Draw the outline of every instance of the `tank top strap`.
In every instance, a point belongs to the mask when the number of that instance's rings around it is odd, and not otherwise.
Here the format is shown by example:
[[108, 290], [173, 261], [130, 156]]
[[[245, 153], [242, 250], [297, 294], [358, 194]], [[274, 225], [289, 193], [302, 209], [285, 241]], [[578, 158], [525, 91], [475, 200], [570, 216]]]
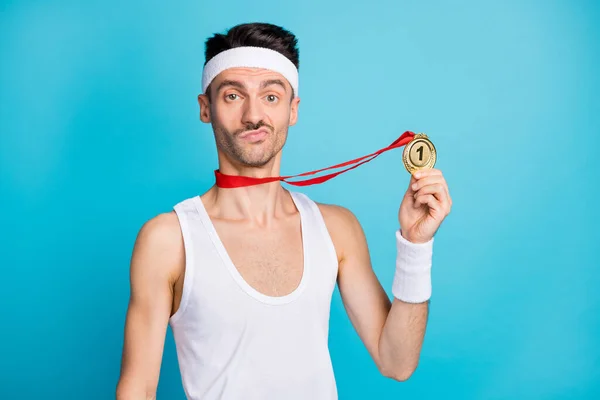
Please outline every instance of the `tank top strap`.
[[290, 191], [291, 196], [292, 195], [297, 206], [303, 208], [299, 211], [303, 212], [306, 217], [305, 219], [313, 235], [318, 238], [328, 255], [330, 260], [334, 262], [337, 266], [337, 254], [332, 240], [324, 219], [322, 212], [316, 202], [303, 193], [295, 191]]

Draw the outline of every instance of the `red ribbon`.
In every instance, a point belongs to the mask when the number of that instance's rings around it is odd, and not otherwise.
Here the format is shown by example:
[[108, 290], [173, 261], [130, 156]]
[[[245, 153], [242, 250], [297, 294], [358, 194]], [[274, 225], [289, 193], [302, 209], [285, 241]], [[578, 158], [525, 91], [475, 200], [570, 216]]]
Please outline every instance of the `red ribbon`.
[[[227, 175], [221, 173], [215, 169], [216, 185], [221, 188], [233, 188], [250, 186], [277, 181], [283, 181], [291, 185], [298, 186], [306, 186], [325, 182], [340, 174], [355, 168], [374, 159], [386, 151], [404, 146], [412, 140], [415, 135], [412, 131], [406, 131], [390, 145], [371, 154], [336, 165], [318, 170], [291, 176], [268, 177], [260, 178], [243, 176]], [[309, 179], [294, 181], [287, 181], [291, 178], [301, 177], [311, 175], [328, 170], [344, 167], [355, 163], [355, 165], [340, 171]]]

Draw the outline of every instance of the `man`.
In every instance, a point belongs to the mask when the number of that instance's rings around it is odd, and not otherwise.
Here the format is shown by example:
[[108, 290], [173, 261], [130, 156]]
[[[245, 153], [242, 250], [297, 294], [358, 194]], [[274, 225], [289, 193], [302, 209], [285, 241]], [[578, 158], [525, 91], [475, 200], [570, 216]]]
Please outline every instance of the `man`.
[[[117, 387], [117, 399], [155, 399], [167, 325], [172, 326], [184, 388], [188, 399], [337, 399], [337, 391], [328, 348], [328, 327], [331, 297], [336, 281], [351, 322], [383, 375], [399, 381], [407, 380], [417, 367], [427, 321], [433, 237], [452, 204], [442, 172], [434, 169], [414, 173], [399, 209], [399, 228], [395, 235], [398, 248], [392, 304], [373, 272], [365, 236], [355, 216], [344, 207], [316, 203], [300, 192], [285, 190], [279, 181], [239, 187], [212, 186], [206, 193], [178, 203], [172, 212], [161, 214], [145, 223], [138, 234], [131, 261], [131, 298], [127, 313], [121, 375]], [[296, 37], [279, 26], [257, 23], [238, 25], [224, 35], [218, 34], [206, 41], [206, 62], [203, 77], [203, 94], [198, 96], [201, 121], [212, 124], [217, 147], [220, 174], [226, 177], [279, 177], [282, 151], [289, 127], [298, 119], [298, 53]]]

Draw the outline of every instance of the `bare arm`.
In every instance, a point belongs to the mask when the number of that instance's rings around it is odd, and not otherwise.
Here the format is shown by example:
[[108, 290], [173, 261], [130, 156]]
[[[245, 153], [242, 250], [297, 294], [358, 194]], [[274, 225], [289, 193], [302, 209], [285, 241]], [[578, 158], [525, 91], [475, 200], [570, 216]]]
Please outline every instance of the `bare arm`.
[[183, 245], [176, 214], [172, 213], [164, 213], [150, 220], [140, 230], [133, 251], [130, 269], [130, 284], [131, 290], [125, 325], [124, 340], [120, 377], [117, 385], [116, 396], [118, 400], [140, 400], [155, 399], [161, 365], [167, 326], [172, 308], [174, 283], [183, 268]]
[[395, 299], [392, 303], [376, 276], [372, 268], [367, 242], [362, 227], [352, 212], [342, 207], [319, 204], [338, 253], [339, 264], [338, 285], [343, 302], [350, 319], [358, 334], [382, 374], [399, 381], [406, 381], [417, 367], [424, 336], [427, 319], [428, 307], [427, 303], [411, 304]]
[[398, 299], [394, 298], [391, 310], [386, 320], [380, 340], [379, 347], [380, 355], [384, 363], [389, 366], [390, 373], [394, 379], [403, 381], [408, 379], [416, 369], [419, 361], [427, 323], [429, 301], [413, 304], [404, 302]]

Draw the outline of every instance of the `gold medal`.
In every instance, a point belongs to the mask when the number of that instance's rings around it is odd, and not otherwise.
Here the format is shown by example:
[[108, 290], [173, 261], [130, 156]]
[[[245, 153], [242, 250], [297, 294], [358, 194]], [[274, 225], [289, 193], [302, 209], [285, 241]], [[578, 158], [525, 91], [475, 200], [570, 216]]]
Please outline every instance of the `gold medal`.
[[436, 160], [436, 151], [435, 147], [426, 134], [422, 133], [417, 133], [414, 137], [405, 147], [403, 153], [403, 162], [407, 171], [411, 174], [418, 170], [425, 169], [430, 169], [434, 167]]

